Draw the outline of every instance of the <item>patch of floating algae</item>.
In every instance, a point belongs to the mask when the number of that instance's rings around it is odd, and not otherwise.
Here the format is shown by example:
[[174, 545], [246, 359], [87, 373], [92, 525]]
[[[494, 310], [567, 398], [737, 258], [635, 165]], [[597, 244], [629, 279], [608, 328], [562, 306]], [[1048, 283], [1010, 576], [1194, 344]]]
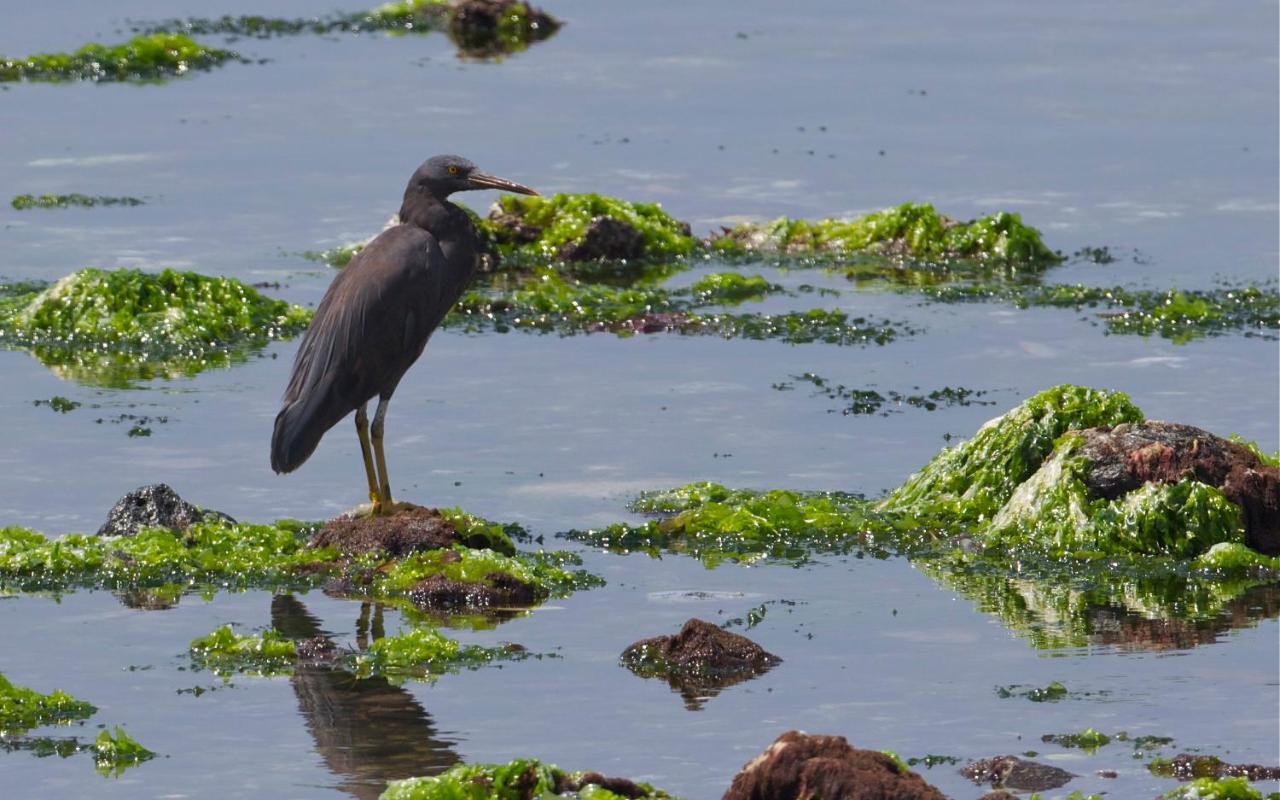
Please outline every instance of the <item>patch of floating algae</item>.
[[59, 690], [55, 690], [48, 694], [42, 694], [31, 689], [13, 684], [0, 672], [0, 736], [8, 736], [22, 733], [33, 728], [50, 725], [63, 724], [86, 719], [98, 711], [94, 706]]
[[145, 201], [134, 197], [92, 196], [76, 193], [58, 195], [52, 194], [35, 195], [27, 194], [15, 196], [10, 203], [15, 210], [44, 209], [57, 209], [73, 207], [91, 208], [101, 206], [141, 206]]
[[394, 682], [407, 677], [425, 680], [433, 680], [444, 674], [456, 672], [462, 669], [475, 669], [493, 661], [511, 657], [512, 653], [502, 648], [490, 648], [473, 645], [464, 645], [431, 628], [415, 628], [393, 635], [376, 639], [364, 653], [354, 656], [352, 670], [357, 677], [383, 676]]
[[281, 521], [274, 525], [236, 524], [219, 521], [198, 523], [181, 532], [161, 528], [145, 529], [130, 537], [104, 537], [73, 534], [51, 539], [37, 532], [14, 527], [0, 529], [0, 587], [21, 590], [88, 588], [125, 589], [179, 584], [242, 588], [253, 586], [311, 586], [336, 571], [338, 555], [334, 549], [314, 549], [307, 546], [310, 530], [300, 523]]
[[125, 770], [154, 758], [156, 754], [143, 746], [117, 725], [113, 731], [104, 730], [99, 733], [92, 748], [97, 771], [105, 777], [118, 777]]
[[136, 36], [127, 42], [112, 46], [89, 44], [71, 53], [45, 53], [18, 59], [0, 58], [0, 81], [32, 81], [59, 82], [84, 80], [101, 82], [116, 81], [152, 81], [180, 76], [193, 71], [209, 70], [226, 62], [243, 60], [237, 53], [200, 44], [181, 33], [156, 33]]
[[604, 778], [597, 773], [569, 772], [533, 759], [517, 759], [505, 764], [459, 764], [436, 776], [411, 778], [391, 782], [379, 800], [528, 800], [532, 798], [562, 797], [583, 800], [621, 800], [625, 797], [663, 799], [671, 796], [647, 784], [626, 782], [629, 793], [622, 796], [592, 781], [605, 782], [612, 785], [620, 781]]
[[227, 624], [202, 637], [192, 640], [189, 649], [193, 662], [199, 667], [223, 676], [235, 673], [267, 676], [289, 673], [297, 658], [296, 644], [271, 628], [256, 636], [235, 633], [231, 625]]
[[113, 270], [86, 269], [72, 274], [39, 291], [29, 286], [0, 294], [0, 346], [28, 347], [39, 360], [68, 377], [110, 387], [145, 377], [191, 375], [209, 367], [229, 364], [243, 359], [273, 339], [288, 338], [303, 331], [311, 318], [311, 311], [267, 296], [236, 279], [171, 270], [153, 274], [131, 269]]

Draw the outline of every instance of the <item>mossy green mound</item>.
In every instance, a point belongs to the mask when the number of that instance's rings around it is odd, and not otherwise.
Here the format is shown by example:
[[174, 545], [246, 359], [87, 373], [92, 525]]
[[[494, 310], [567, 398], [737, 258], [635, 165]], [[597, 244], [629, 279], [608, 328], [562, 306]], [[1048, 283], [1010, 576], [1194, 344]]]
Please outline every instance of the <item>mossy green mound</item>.
[[236, 279], [171, 270], [153, 274], [129, 269], [113, 270], [86, 269], [72, 274], [42, 290], [25, 287], [0, 294], [0, 345], [28, 346], [39, 359], [73, 377], [110, 386], [147, 376], [189, 375], [211, 366], [232, 363], [272, 340], [303, 332], [311, 317], [311, 311], [264, 295]]
[[485, 226], [493, 238], [504, 261], [516, 264], [545, 264], [573, 258], [575, 250], [583, 247], [590, 227], [595, 220], [605, 218], [629, 225], [640, 236], [635, 258], [662, 259], [683, 257], [693, 252], [697, 243], [686, 224], [670, 216], [658, 204], [630, 202], [596, 194], [558, 194], [551, 197], [502, 196]]
[[48, 694], [42, 694], [31, 689], [15, 685], [0, 673], [0, 735], [20, 734], [30, 729], [47, 725], [63, 724], [85, 719], [93, 715], [97, 709], [89, 703], [81, 701], [62, 691], [56, 690]]
[[337, 570], [337, 552], [331, 549], [312, 549], [307, 546], [309, 530], [302, 524], [285, 521], [272, 525], [234, 524], [219, 521], [199, 523], [182, 532], [165, 529], [145, 529], [132, 536], [120, 538], [71, 534], [52, 540], [34, 531], [12, 527], [0, 529], [0, 586], [25, 590], [72, 588], [77, 587], [121, 589], [179, 584], [204, 584], [229, 587], [268, 586], [310, 586]]
[[233, 673], [262, 675], [266, 676], [284, 673], [290, 670], [297, 658], [297, 649], [294, 642], [284, 638], [279, 632], [270, 629], [257, 636], [237, 634], [228, 623], [205, 636], [196, 638], [190, 643], [189, 650], [195, 665], [224, 676]]
[[[438, 776], [413, 778], [391, 782], [379, 800], [525, 800], [529, 798], [564, 797], [585, 800], [622, 800], [623, 796], [593, 783], [583, 783], [585, 772], [569, 772], [533, 759], [517, 759], [505, 764], [467, 764], [454, 766]], [[669, 798], [669, 794], [642, 783], [635, 786], [641, 791], [640, 798]]]
[[154, 758], [156, 754], [143, 746], [117, 725], [113, 731], [104, 730], [100, 732], [92, 747], [96, 768], [101, 775], [118, 777], [124, 770]]
[[100, 206], [141, 206], [145, 201], [133, 197], [91, 196], [77, 193], [59, 195], [51, 194], [35, 195], [27, 194], [15, 196], [10, 203], [15, 210], [46, 209], [77, 207], [89, 208]]
[[1009, 412], [984, 426], [972, 439], [938, 454], [926, 467], [892, 492], [879, 506], [881, 510], [935, 517], [955, 522], [980, 524], [990, 520], [1008, 501], [1017, 487], [1036, 471], [1053, 450], [1057, 439], [1069, 430], [1142, 421], [1142, 412], [1122, 393], [1064, 385], [1037, 394]]
[[[1229, 777], [1225, 778], [1198, 778], [1176, 788], [1164, 795], [1165, 800], [1264, 800], [1264, 794], [1249, 783], [1248, 779], [1241, 777]], [[1271, 792], [1265, 795], [1265, 800], [1280, 800], [1280, 792]]]
[[23, 59], [0, 59], [0, 81], [67, 81], [80, 80], [103, 81], [143, 81], [176, 77], [193, 71], [208, 70], [232, 60], [241, 60], [235, 52], [204, 46], [185, 35], [174, 33], [157, 33], [137, 36], [127, 42], [112, 46], [88, 44], [72, 53], [37, 54]]
[[464, 645], [430, 628], [415, 628], [390, 636], [383, 637], [374, 641], [366, 652], [353, 656], [351, 670], [357, 677], [382, 676], [394, 683], [409, 677], [421, 680], [433, 680], [444, 674], [455, 672], [461, 669], [474, 669], [497, 660], [511, 657], [513, 653], [501, 648], [490, 648], [473, 645]]
[[841, 255], [868, 252], [928, 262], [952, 261], [962, 259], [1020, 265], [1035, 268], [1056, 264], [1062, 259], [1044, 245], [1039, 232], [1023, 223], [1019, 215], [1003, 212], [962, 223], [940, 214], [929, 204], [907, 203], [849, 221], [828, 219], [815, 222], [782, 218], [766, 224], [745, 223], [728, 230], [711, 241], [711, 250], [730, 255], [765, 253], [806, 256], [819, 255]]

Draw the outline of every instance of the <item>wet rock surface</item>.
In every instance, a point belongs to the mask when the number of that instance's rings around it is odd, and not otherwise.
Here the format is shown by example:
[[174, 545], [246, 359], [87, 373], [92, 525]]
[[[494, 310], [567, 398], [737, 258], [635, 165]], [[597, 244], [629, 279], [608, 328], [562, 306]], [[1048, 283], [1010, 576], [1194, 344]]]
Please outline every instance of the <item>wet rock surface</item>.
[[711, 623], [694, 618], [687, 621], [678, 634], [644, 639], [629, 646], [621, 655], [621, 662], [638, 675], [645, 677], [664, 677], [673, 688], [681, 693], [691, 709], [699, 708], [703, 698], [716, 694], [719, 690], [762, 674], [782, 661], [746, 637], [726, 631]]
[[1030, 761], [1011, 755], [1003, 755], [977, 761], [961, 769], [961, 774], [978, 784], [989, 784], [993, 787], [1028, 792], [1037, 792], [1051, 790], [1067, 784], [1076, 775], [1059, 768]]
[[1112, 499], [1137, 489], [1147, 482], [1176, 483], [1188, 477], [1218, 488], [1228, 499], [1242, 508], [1247, 545], [1267, 555], [1280, 555], [1280, 469], [1266, 465], [1248, 448], [1192, 426], [1158, 421], [1086, 429], [1080, 433], [1084, 440], [1081, 453], [1089, 464], [1085, 480], [1087, 488], [1095, 496]]
[[536, 587], [503, 572], [491, 572], [484, 577], [484, 583], [470, 583], [453, 580], [441, 575], [434, 575], [420, 582], [408, 591], [408, 597], [416, 605], [430, 609], [453, 610], [463, 608], [477, 608], [527, 606], [535, 605], [539, 599]]
[[221, 520], [234, 523], [232, 518], [220, 512], [202, 509], [184, 500], [167, 484], [159, 483], [142, 487], [126, 494], [109, 512], [106, 520], [96, 533], [100, 536], [130, 536], [145, 528], [158, 527], [182, 531], [197, 523]]
[[745, 765], [724, 795], [722, 800], [794, 800], [798, 798], [841, 798], [845, 800], [945, 800], [945, 796], [915, 773], [902, 770], [898, 763], [884, 753], [852, 747], [844, 737], [806, 734], [798, 731], [790, 731], [783, 734], [760, 755]]
[[461, 541], [454, 525], [437, 510], [415, 506], [387, 516], [342, 516], [330, 521], [313, 536], [310, 544], [314, 547], [333, 547], [347, 557], [381, 550], [393, 557], [401, 557], [417, 551], [447, 548]]
[[558, 256], [567, 261], [584, 261], [610, 259], [634, 259], [643, 257], [645, 253], [645, 243], [642, 233], [628, 222], [608, 217], [597, 217], [589, 223], [580, 241], [566, 243], [559, 251]]
[[1215, 756], [1197, 755], [1182, 753], [1169, 760], [1159, 760], [1151, 765], [1152, 772], [1185, 781], [1201, 778], [1245, 777], [1252, 782], [1280, 780], [1280, 767], [1254, 764], [1233, 764], [1225, 762]]

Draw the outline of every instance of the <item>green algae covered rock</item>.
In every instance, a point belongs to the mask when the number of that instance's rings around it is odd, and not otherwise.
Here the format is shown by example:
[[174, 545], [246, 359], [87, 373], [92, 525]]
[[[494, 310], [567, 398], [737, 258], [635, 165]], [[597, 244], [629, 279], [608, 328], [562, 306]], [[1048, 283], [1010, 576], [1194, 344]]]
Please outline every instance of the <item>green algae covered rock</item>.
[[336, 570], [337, 551], [328, 548], [314, 549], [307, 546], [309, 531], [297, 523], [282, 521], [274, 525], [234, 524], [220, 521], [198, 523], [181, 532], [157, 528], [145, 529], [130, 537], [101, 537], [76, 534], [50, 539], [36, 532], [14, 527], [0, 529], [0, 586], [24, 589], [82, 587], [121, 589], [182, 583], [189, 584], [203, 583], [224, 586], [275, 585], [309, 587]]
[[552, 797], [579, 798], [583, 800], [621, 800], [625, 798], [670, 798], [668, 794], [649, 785], [618, 778], [609, 778], [593, 772], [569, 772], [533, 759], [517, 759], [505, 764], [465, 764], [455, 766], [437, 776], [412, 778], [391, 782], [379, 800], [533, 800]]
[[674, 219], [655, 203], [635, 203], [595, 194], [559, 194], [549, 197], [503, 196], [495, 205], [486, 226], [504, 259], [520, 264], [607, 259], [657, 259], [683, 257], [693, 252], [697, 243], [687, 224]]
[[0, 736], [18, 734], [40, 726], [60, 724], [86, 719], [96, 713], [97, 709], [89, 703], [81, 701], [62, 691], [56, 690], [48, 694], [42, 694], [26, 687], [16, 686], [0, 673]]
[[193, 661], [200, 667], [224, 676], [233, 673], [251, 674], [267, 676], [287, 672], [297, 659], [297, 649], [294, 642], [284, 638], [279, 632], [270, 629], [257, 636], [236, 634], [229, 623], [207, 635], [191, 641], [189, 648]]
[[145, 81], [176, 77], [192, 71], [209, 70], [226, 62], [242, 58], [234, 52], [205, 46], [184, 35], [175, 33], [157, 33], [137, 36], [127, 42], [112, 46], [88, 44], [72, 53], [39, 54], [20, 59], [0, 59], [0, 81]]
[[1058, 438], [1069, 430], [1142, 421], [1142, 413], [1125, 394], [1064, 384], [1035, 395], [1016, 408], [983, 426], [972, 439], [938, 454], [927, 466], [890, 494], [879, 506], [881, 510], [937, 517], [964, 523], [984, 523], [1005, 505], [1019, 485], [1031, 477], [1053, 450]]
[[396, 683], [407, 676], [425, 680], [433, 680], [444, 674], [454, 672], [464, 668], [473, 669], [511, 655], [504, 649], [462, 644], [431, 628], [415, 628], [395, 635], [380, 638], [373, 642], [365, 653], [355, 656], [352, 671], [357, 677], [382, 676]]
[[907, 203], [849, 221], [829, 219], [815, 222], [782, 218], [766, 224], [745, 223], [725, 231], [710, 242], [713, 251], [731, 255], [740, 255], [757, 252], [791, 255], [839, 255], [868, 252], [929, 262], [963, 259], [1047, 267], [1062, 259], [1044, 245], [1037, 230], [1022, 223], [1020, 215], [1002, 212], [962, 223], [941, 215], [929, 204]]
[[310, 321], [311, 311], [264, 295], [236, 279], [171, 270], [153, 274], [130, 269], [113, 270], [86, 269], [72, 274], [40, 291], [29, 289], [0, 293], [0, 345], [28, 346], [43, 362], [65, 369], [70, 377], [115, 386], [137, 378], [188, 374], [243, 358], [245, 351], [261, 347], [272, 339], [287, 338], [302, 332]]

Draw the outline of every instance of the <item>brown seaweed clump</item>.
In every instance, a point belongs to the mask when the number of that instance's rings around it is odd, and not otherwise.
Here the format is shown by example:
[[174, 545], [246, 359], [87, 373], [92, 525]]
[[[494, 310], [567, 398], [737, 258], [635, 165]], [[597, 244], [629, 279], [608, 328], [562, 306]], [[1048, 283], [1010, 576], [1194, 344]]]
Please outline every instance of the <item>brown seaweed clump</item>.
[[697, 619], [689, 619], [677, 635], [656, 637], [639, 641], [628, 647], [621, 655], [621, 663], [642, 677], [662, 677], [683, 696], [691, 709], [698, 709], [705, 698], [716, 694], [719, 690], [762, 674], [781, 662], [780, 658], [766, 651], [748, 638], [722, 629], [711, 623]]

